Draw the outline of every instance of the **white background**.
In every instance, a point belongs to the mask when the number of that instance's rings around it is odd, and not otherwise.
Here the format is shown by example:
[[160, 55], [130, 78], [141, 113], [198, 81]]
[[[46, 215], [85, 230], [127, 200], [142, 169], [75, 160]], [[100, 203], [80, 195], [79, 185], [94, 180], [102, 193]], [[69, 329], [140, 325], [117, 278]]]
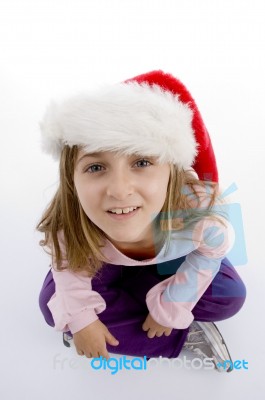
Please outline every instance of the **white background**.
[[[265, 13], [263, 0], [149, 0], [0, 0], [0, 7], [0, 116], [1, 120], [0, 145], [1, 203], [0, 214], [1, 278], [0, 284], [1, 322], [0, 394], [2, 399], [102, 399], [108, 396], [117, 399], [159, 399], [167, 396], [171, 399], [235, 398], [261, 400], [265, 386], [264, 371], [264, 263], [263, 255], [264, 243], [264, 155], [265, 115], [264, 110], [265, 72]], [[226, 375], [214, 371], [177, 369], [161, 366], [146, 371], [121, 371], [114, 375], [107, 371], [92, 371], [85, 359], [62, 345], [61, 336], [46, 324], [38, 307], [38, 297], [44, 278], [48, 271], [49, 258], [38, 245], [41, 236], [33, 230], [57, 183], [57, 164], [40, 152], [38, 124], [50, 99], [103, 83], [112, 83], [158, 68], [173, 74], [183, 81], [195, 99], [211, 135], [217, 158], [220, 174], [220, 181], [224, 188], [235, 182], [238, 188], [233, 198], [242, 206], [248, 255], [248, 264], [237, 268], [248, 289], [248, 297], [244, 307], [235, 317], [217, 324], [226, 339], [234, 359], [246, 359], [249, 363], [249, 370], [239, 370]], [[55, 356], [60, 360], [66, 359], [54, 365]]]

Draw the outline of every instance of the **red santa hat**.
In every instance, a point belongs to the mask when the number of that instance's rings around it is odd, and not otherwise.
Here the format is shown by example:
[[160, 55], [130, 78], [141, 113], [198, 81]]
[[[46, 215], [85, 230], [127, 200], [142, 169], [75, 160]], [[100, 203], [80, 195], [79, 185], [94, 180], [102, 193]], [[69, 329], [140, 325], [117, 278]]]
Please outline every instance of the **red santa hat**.
[[42, 134], [42, 149], [58, 160], [62, 149], [66, 145], [80, 145], [88, 152], [113, 151], [126, 155], [137, 154], [145, 156], [156, 156], [160, 162], [167, 162], [172, 163], [183, 169], [194, 168], [200, 179], [218, 181], [218, 175], [215, 158], [210, 138], [194, 100], [186, 88], [176, 77], [159, 70], [143, 74], [114, 85], [106, 85], [96, 90], [83, 93], [70, 97], [59, 103], [53, 101], [48, 107], [40, 126]]

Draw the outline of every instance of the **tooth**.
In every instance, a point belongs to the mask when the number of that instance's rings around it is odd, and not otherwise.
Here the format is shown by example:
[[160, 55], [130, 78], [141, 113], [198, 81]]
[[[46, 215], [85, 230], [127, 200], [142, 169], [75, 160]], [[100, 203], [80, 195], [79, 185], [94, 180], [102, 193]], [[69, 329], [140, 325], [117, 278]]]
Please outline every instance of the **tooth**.
[[119, 209], [114, 209], [108, 210], [111, 212], [117, 214], [128, 213], [133, 211], [137, 209], [137, 207], [127, 207], [129, 208]]

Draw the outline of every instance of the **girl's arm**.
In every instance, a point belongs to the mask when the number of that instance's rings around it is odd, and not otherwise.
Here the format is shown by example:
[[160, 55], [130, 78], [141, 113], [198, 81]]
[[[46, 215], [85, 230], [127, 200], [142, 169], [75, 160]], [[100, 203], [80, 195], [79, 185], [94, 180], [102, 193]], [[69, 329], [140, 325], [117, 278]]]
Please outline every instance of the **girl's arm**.
[[65, 332], [70, 330], [72, 334], [77, 332], [98, 319], [97, 314], [101, 313], [106, 307], [106, 303], [99, 293], [92, 290], [91, 279], [87, 276], [85, 272], [74, 273], [69, 270], [57, 271], [53, 268], [52, 272], [55, 283], [55, 293], [47, 304], [52, 314], [55, 324], [55, 328], [56, 330]]
[[63, 231], [58, 231], [58, 240], [63, 260], [62, 265], [65, 269], [61, 271], [57, 270], [56, 260], [52, 255], [52, 272], [55, 285], [55, 293], [47, 304], [52, 314], [55, 325], [55, 330], [66, 332], [70, 330], [72, 334], [76, 333], [98, 319], [97, 314], [101, 313], [106, 308], [106, 304], [103, 298], [97, 292], [92, 290], [91, 279], [85, 271], [76, 273], [67, 269], [68, 265], [65, 248], [65, 244]]
[[146, 299], [147, 306], [151, 315], [155, 321], [164, 326], [179, 329], [185, 329], [190, 325], [194, 318], [191, 311], [204, 293], [220, 269], [221, 262], [229, 250], [231, 241], [233, 240], [233, 232], [228, 225], [224, 226], [221, 222], [206, 217], [197, 223], [193, 232], [194, 244], [199, 243], [194, 251], [187, 255], [185, 260], [174, 275], [151, 288], [147, 294]]

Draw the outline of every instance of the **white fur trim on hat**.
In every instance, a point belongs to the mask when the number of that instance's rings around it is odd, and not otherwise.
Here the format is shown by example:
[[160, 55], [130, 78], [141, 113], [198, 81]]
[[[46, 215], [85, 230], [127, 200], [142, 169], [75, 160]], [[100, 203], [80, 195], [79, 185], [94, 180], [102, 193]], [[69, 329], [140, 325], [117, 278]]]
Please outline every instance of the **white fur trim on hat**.
[[159, 85], [150, 85], [146, 83], [128, 82], [130, 83], [120, 83], [102, 88], [90, 93], [80, 94], [65, 100], [59, 104], [54, 102], [50, 104], [40, 125], [42, 136], [42, 146], [43, 150], [58, 159], [64, 145], [81, 145], [89, 153], [103, 151], [114, 151], [126, 155], [137, 154], [145, 156], [156, 156], [160, 162], [168, 162], [173, 163], [185, 169], [191, 166], [197, 153], [197, 146], [192, 125], [193, 112], [188, 105], [180, 101], [179, 97], [168, 91], [163, 90]]

